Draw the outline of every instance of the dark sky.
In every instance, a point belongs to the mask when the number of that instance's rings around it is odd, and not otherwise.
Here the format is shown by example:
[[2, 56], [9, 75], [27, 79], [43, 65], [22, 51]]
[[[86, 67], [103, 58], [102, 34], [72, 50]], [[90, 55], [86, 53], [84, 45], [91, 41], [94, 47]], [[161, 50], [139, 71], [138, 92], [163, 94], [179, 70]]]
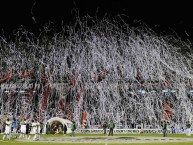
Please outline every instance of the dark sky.
[[146, 0], [134, 0], [136, 1], [128, 0], [65, 0], [27, 0], [23, 1], [19, 0], [5, 0], [0, 3], [0, 19], [1, 36], [3, 30], [5, 35], [9, 35], [15, 30], [16, 30], [22, 25], [28, 30], [35, 33], [47, 23], [50, 21], [54, 23], [55, 27], [60, 27], [63, 20], [63, 24], [68, 24], [74, 21], [75, 17], [72, 9], [78, 10], [81, 16], [87, 15], [95, 16], [97, 12], [98, 17], [102, 17], [107, 14], [113, 17], [119, 14], [124, 14], [128, 16], [128, 23], [132, 24], [135, 21], [140, 21], [144, 23], [149, 27], [159, 33], [164, 32], [164, 34], [171, 34], [172, 30], [173, 30], [181, 37], [186, 40], [188, 39], [193, 43], [193, 21], [192, 10], [193, 8], [191, 4], [184, 1], [179, 2], [175, 1], [171, 2], [155, 0], [154, 1]]

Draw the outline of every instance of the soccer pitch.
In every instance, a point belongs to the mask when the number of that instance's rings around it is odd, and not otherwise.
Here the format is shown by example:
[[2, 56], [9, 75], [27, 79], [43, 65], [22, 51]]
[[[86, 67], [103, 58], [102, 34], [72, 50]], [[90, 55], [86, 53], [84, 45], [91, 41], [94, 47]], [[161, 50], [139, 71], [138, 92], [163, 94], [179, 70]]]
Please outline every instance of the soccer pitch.
[[59, 145], [63, 144], [68, 145], [86, 145], [90, 144], [99, 145], [129, 145], [133, 144], [138, 145], [150, 145], [148, 144], [155, 145], [192, 145], [193, 143], [193, 136], [188, 137], [183, 134], [168, 134], [168, 136], [164, 138], [163, 136], [162, 138], [162, 134], [114, 134], [114, 136], [108, 136], [101, 134], [76, 134], [75, 137], [70, 137], [68, 133], [65, 137], [61, 134], [51, 135], [41, 135], [41, 137], [40, 141], [24, 140], [17, 139], [15, 140], [12, 139], [3, 141], [2, 139], [2, 135], [0, 135], [0, 145], [48, 145], [46, 144], [55, 145]]

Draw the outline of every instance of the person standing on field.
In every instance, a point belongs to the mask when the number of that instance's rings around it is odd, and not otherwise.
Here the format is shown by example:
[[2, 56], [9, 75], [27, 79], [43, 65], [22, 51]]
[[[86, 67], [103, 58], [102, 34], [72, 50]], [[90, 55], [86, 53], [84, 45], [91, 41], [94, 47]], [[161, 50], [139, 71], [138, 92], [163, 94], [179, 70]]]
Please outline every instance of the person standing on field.
[[106, 130], [108, 127], [107, 121], [106, 123], [105, 121], [102, 125], [104, 133], [105, 134], [106, 134]]
[[5, 123], [6, 127], [5, 125], [5, 131], [3, 136], [3, 140], [5, 140], [5, 136], [8, 140], [10, 140], [11, 130], [11, 122], [8, 117]]
[[108, 136], [111, 136], [109, 135], [113, 136], [113, 131], [115, 127], [115, 125], [113, 121], [114, 120], [111, 120], [108, 126], [109, 130], [109, 132]]
[[72, 131], [70, 136], [73, 137], [75, 136], [75, 130], [76, 128], [75, 121], [72, 121], [71, 127], [71, 131]]
[[163, 137], [167, 137], [167, 122], [168, 121], [164, 120], [161, 125], [162, 126], [163, 136]]
[[187, 121], [186, 124], [186, 130], [185, 133], [186, 131], [186, 136], [191, 136], [191, 125], [189, 121]]

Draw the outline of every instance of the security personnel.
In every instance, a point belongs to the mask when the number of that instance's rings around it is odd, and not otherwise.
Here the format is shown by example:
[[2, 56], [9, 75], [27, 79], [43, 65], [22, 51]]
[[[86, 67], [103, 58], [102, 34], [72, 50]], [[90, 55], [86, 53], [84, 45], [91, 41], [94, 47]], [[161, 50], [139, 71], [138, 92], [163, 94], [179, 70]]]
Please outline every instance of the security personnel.
[[115, 127], [115, 125], [113, 121], [114, 120], [111, 120], [108, 126], [109, 130], [110, 128], [108, 136], [111, 136], [109, 135], [113, 136], [113, 131]]

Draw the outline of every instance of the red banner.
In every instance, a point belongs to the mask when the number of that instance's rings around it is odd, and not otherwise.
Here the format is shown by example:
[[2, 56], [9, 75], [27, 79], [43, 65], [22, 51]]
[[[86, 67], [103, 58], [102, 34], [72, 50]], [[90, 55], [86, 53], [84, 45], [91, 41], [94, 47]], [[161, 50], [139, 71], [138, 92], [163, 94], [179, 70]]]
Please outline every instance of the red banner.
[[164, 102], [164, 120], [168, 121], [169, 120], [172, 118], [172, 113], [171, 109], [170, 104], [166, 99]]

